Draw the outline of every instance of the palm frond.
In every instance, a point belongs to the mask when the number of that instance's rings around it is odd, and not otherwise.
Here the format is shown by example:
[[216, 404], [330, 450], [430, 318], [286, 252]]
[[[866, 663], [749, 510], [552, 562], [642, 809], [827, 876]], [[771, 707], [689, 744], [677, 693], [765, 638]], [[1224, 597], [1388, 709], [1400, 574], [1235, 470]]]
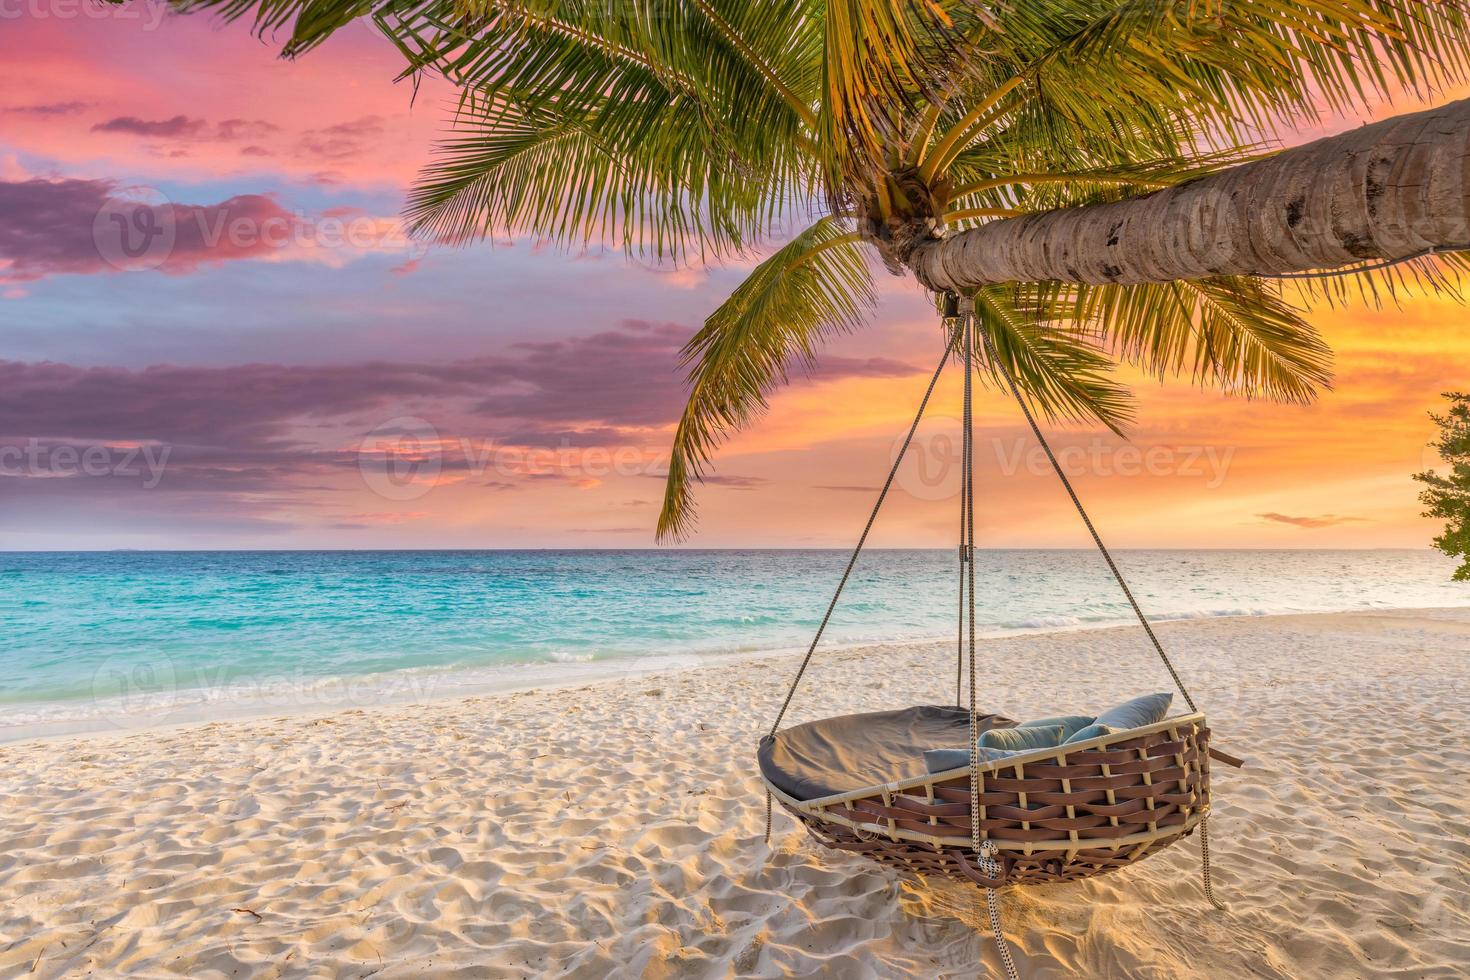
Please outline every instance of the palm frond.
[[1049, 419], [1082, 423], [1098, 421], [1120, 435], [1132, 419], [1132, 400], [1128, 390], [1109, 375], [1115, 365], [1082, 328], [1050, 317], [1048, 308], [1032, 303], [1032, 294], [1024, 288], [998, 286], [982, 290], [975, 295], [976, 329], [986, 332], [999, 364], [986, 362], [993, 380], [1005, 390], [1004, 373], [1008, 373], [1034, 409]]
[[414, 193], [408, 210], [411, 224], [442, 239], [464, 241], [493, 234], [508, 217], [514, 229], [573, 246], [604, 236], [632, 252], [675, 261], [736, 253], [765, 237], [791, 207], [807, 202], [819, 173], [809, 136], [820, 80], [821, 25], [803, 0], [703, 0], [696, 4], [652, 0], [346, 0], [182, 0], [190, 8], [211, 7], [233, 17], [252, 13], [262, 33], [292, 25], [286, 53], [300, 55], [355, 18], [367, 17], [401, 50], [407, 74], [434, 71], [457, 85], [461, 96], [454, 128]]
[[864, 246], [835, 219], [823, 217], [761, 263], [709, 318], [684, 349], [684, 362], [690, 369], [691, 392], [674, 437], [658, 534], [663, 540], [687, 537], [694, 525], [693, 489], [720, 442], [766, 409], [768, 393], [787, 380], [790, 365], [812, 366], [820, 342], [834, 333], [854, 330], [875, 302]]
[[[760, 239], [810, 185], [816, 169], [798, 135], [806, 123], [791, 85], [809, 88], [814, 80], [800, 72], [802, 48], [816, 44], [815, 31], [790, 22], [779, 37], [766, 20], [792, 10], [791, 2], [775, 3], [730, 24], [706, 3], [702, 8], [649, 2], [610, 5], [596, 0], [520, 0], [513, 4], [480, 0], [478, 20], [449, 22], [424, 15], [384, 23], [416, 65], [429, 65], [464, 87], [457, 129], [440, 160], [427, 171], [410, 209], [415, 224], [464, 240], [492, 230], [475, 224], [489, 185], [498, 184], [525, 202], [523, 229], [563, 243], [595, 238], [618, 239], [627, 250], [679, 261], [692, 253], [726, 255]], [[524, 189], [509, 182], [526, 168], [508, 170], [504, 178], [473, 176], [496, 162], [494, 142], [502, 130], [526, 128], [561, 134], [562, 152], [543, 154], [546, 165]], [[775, 71], [787, 71], [790, 77], [771, 86]]]
[[1360, 104], [1367, 93], [1388, 97], [1403, 86], [1424, 86], [1463, 79], [1470, 64], [1470, 6], [1461, 0], [1425, 4], [1419, 0], [1217, 0], [1072, 0], [1063, 4], [998, 4], [987, 40], [1002, 57], [1013, 60], [1016, 74], [1030, 72], [1036, 79], [1036, 101], [1048, 103], [1063, 116], [1096, 131], [1113, 111], [1151, 106], [1207, 125], [1226, 138], [1239, 138], [1242, 123], [1263, 132], [1276, 123], [1315, 117], [1321, 106], [1338, 111]]
[[973, 17], [962, 4], [944, 5], [924, 0], [827, 0], [822, 6], [825, 19], [821, 131], [827, 150], [833, 191], [848, 178], [890, 168], [897, 162], [895, 149], [905, 141], [908, 124], [922, 105], [936, 101], [936, 65], [953, 61], [959, 37], [951, 11], [969, 22]]
[[1050, 283], [1033, 285], [1034, 303], [1053, 317], [1091, 331], [1099, 344], [1120, 359], [1159, 377], [1184, 376], [1202, 386], [1215, 387], [1243, 398], [1261, 397], [1291, 403], [1307, 403], [1332, 384], [1331, 352], [1318, 331], [1285, 301], [1276, 286], [1248, 277], [1217, 277], [1164, 284], [1075, 286]]
[[712, 132], [674, 104], [655, 106], [646, 101], [640, 114], [603, 109], [605, 102], [579, 112], [519, 104], [503, 95], [462, 104], [453, 131], [438, 145], [435, 157], [409, 195], [405, 210], [411, 232], [445, 242], [462, 243], [498, 233], [526, 233], [568, 247], [594, 243], [618, 243], [629, 253], [681, 260], [693, 253], [705, 258], [737, 252], [780, 219], [786, 200], [769, 194], [769, 183], [752, 177], [711, 144]]

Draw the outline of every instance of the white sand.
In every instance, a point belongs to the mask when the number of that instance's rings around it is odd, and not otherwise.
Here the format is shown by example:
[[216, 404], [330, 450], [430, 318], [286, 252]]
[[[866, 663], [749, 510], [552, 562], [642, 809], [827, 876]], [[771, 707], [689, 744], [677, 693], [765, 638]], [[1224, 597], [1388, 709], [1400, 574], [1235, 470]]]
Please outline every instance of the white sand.
[[[923, 888], [852, 856], [821, 851], [783, 814], [771, 850], [761, 843], [763, 801], [752, 753], [796, 665], [785, 657], [563, 689], [339, 713], [322, 719], [265, 719], [149, 733], [0, 746], [0, 976], [294, 976], [968, 976], [1000, 966], [971, 891], [948, 883]], [[1216, 766], [1215, 872], [1229, 915], [1203, 904], [1194, 839], [1126, 871], [1084, 883], [1005, 892], [1005, 924], [1024, 977], [1463, 977], [1470, 962], [1470, 746], [1470, 609], [1171, 623], [1161, 629], [1223, 746], [1252, 760], [1243, 773]], [[1168, 684], [1136, 629], [1026, 636], [985, 643], [984, 661], [996, 665], [983, 704], [1016, 715], [1095, 707]], [[819, 654], [790, 719], [951, 699], [952, 648], [877, 648]]]

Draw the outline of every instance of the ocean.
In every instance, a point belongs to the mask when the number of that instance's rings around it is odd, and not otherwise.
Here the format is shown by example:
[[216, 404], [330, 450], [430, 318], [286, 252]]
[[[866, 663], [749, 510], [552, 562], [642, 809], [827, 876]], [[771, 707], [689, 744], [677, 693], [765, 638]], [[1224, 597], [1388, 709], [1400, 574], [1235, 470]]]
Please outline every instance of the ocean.
[[[625, 551], [468, 551], [0, 553], [0, 740], [63, 732], [139, 727], [249, 713], [292, 712], [688, 665], [722, 655], [805, 648], [848, 559], [840, 551]], [[1116, 556], [1146, 612], [1159, 620], [1382, 608], [1470, 605], [1470, 585], [1449, 581], [1455, 563], [1431, 551], [1215, 551], [1120, 551]], [[977, 557], [978, 624], [988, 634], [1130, 623], [1126, 601], [1093, 551], [978, 551]], [[823, 641], [832, 646], [954, 637], [958, 600], [956, 551], [879, 551], [864, 553]]]

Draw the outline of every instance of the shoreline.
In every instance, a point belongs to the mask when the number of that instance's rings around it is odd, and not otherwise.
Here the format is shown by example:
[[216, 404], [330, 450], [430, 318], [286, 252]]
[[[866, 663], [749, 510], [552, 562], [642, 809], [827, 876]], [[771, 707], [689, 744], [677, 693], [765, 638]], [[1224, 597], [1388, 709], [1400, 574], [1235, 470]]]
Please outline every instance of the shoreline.
[[[161, 699], [145, 695], [130, 705], [114, 706], [109, 699], [91, 699], [99, 711], [88, 717], [0, 726], [0, 748], [77, 739], [112, 739], [153, 732], [176, 732], [218, 723], [245, 724], [269, 720], [290, 721], [318, 719], [349, 711], [367, 711], [458, 702], [468, 699], [570, 689], [764, 661], [797, 658], [806, 652], [803, 646], [732, 652], [613, 657], [606, 660], [421, 668], [357, 675], [328, 675], [306, 678], [306, 686], [319, 691], [342, 686], [362, 693], [339, 699], [316, 698], [299, 683], [276, 702], [270, 692], [253, 698], [234, 695], [271, 686], [280, 691], [279, 678], [230, 684], [224, 697], [188, 697], [209, 694], [213, 688], [182, 688]], [[1469, 610], [1470, 606], [1382, 607], [1316, 611], [1230, 613], [1150, 618], [1157, 625], [1383, 614], [1431, 614]], [[1018, 638], [1138, 630], [1137, 620], [1095, 622], [978, 631], [976, 640], [987, 643]], [[954, 643], [952, 636], [821, 644], [816, 654], [865, 656], [881, 650], [914, 650]], [[5, 705], [5, 709], [73, 706], [89, 703], [87, 697], [58, 701], [19, 702]], [[450, 679], [447, 689], [438, 682]]]
[[[821, 849], [779, 809], [769, 845], [755, 750], [790, 684], [792, 662], [750, 657], [700, 669], [404, 705], [0, 745], [0, 802], [10, 828], [0, 852], [0, 975], [371, 976], [642, 977], [726, 976], [971, 977], [1000, 969], [979, 893], [950, 883], [905, 879], [856, 855]], [[1466, 850], [1462, 721], [1470, 712], [1470, 607], [1161, 622], [1160, 634], [1222, 748], [1248, 760], [1246, 768], [1213, 771], [1211, 837], [1216, 887], [1231, 911], [1215, 913], [1201, 898], [1198, 844], [1179, 844], [1115, 873], [1079, 882], [1002, 892], [1003, 926], [1023, 976], [1052, 980], [1080, 976], [1459, 976], [1470, 950], [1470, 854]], [[1095, 711], [1170, 683], [1140, 630], [1114, 629], [1026, 634], [979, 644], [983, 706], [1022, 718]], [[947, 701], [954, 696], [954, 641], [820, 651], [786, 717], [790, 725], [825, 716]]]

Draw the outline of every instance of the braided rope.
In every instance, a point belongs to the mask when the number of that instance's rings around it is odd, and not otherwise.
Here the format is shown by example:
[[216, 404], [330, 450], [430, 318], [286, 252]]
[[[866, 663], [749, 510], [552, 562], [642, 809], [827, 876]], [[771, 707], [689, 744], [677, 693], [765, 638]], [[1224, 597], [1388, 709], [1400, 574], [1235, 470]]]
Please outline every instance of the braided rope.
[[1213, 907], [1222, 912], [1228, 912], [1228, 907], [1216, 898], [1213, 889], [1212, 882], [1211, 861], [1209, 848], [1208, 815], [1201, 819], [1199, 826], [1200, 835], [1203, 889], [1206, 898]]
[[966, 562], [967, 577], [969, 670], [969, 764], [971, 805], [970, 809], [972, 845], [978, 852], [981, 847], [980, 808], [980, 781], [978, 751], [979, 726], [977, 704], [977, 680], [975, 618], [975, 579], [973, 555], [974, 538], [973, 463], [973, 313], [967, 313], [962, 321], [964, 361], [962, 461], [964, 484], [961, 503], [964, 529], [961, 550]]
[[[963, 449], [962, 522], [964, 530], [961, 550], [967, 573], [969, 667], [969, 760], [971, 839], [982, 869], [990, 879], [999, 880], [1004, 876], [1004, 865], [996, 858], [997, 848], [993, 841], [981, 838], [980, 795], [981, 782], [978, 751], [977, 671], [974, 550], [975, 534], [974, 509], [973, 360], [974, 318], [972, 309], [961, 322], [964, 332]], [[993, 936], [1008, 980], [1018, 980], [1017, 970], [1002, 929], [999, 894], [995, 888], [986, 888], [986, 903]]]
[[[965, 614], [966, 580], [965, 575], [967, 560], [965, 545], [965, 515], [962, 507], [960, 518], [959, 550], [958, 613], [955, 702], [956, 707], [962, 704], [964, 661], [964, 636]], [[967, 489], [968, 475], [964, 468], [962, 455], [962, 469], [960, 494], [962, 502]]]
[[[992, 888], [986, 888], [986, 897], [988, 913], [994, 939], [1008, 980], [1018, 980], [1018, 973], [1008, 944], [1003, 934], [998, 891]], [[994, 859], [996, 848], [992, 841], [986, 840], [981, 850], [981, 868], [992, 878], [999, 877], [1001, 870], [999, 862]]]
[[[959, 550], [958, 615], [955, 706], [961, 705], [965, 656], [965, 625], [966, 569], [972, 556], [966, 546], [970, 543], [967, 538], [965, 499], [970, 490], [971, 471], [968, 462], [968, 438], [971, 431], [967, 421], [962, 433], [961, 485], [960, 489], [961, 507], [959, 525]], [[958, 312], [958, 297], [950, 296], [947, 301], [953, 300], [954, 315], [948, 319], [952, 330], [964, 330], [966, 352], [964, 356], [967, 386], [971, 368], [971, 356], [969, 352], [972, 312], [962, 318]]]

